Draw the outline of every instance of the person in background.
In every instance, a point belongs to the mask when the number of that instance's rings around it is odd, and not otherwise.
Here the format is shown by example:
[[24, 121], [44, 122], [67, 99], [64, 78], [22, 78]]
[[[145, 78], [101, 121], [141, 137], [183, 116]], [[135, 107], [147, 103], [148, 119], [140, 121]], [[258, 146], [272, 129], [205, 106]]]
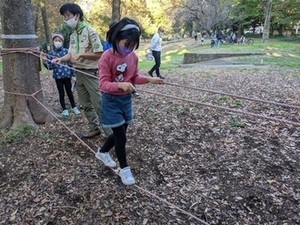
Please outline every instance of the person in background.
[[161, 27], [159, 27], [157, 33], [153, 35], [152, 39], [151, 40], [151, 46], [152, 54], [154, 58], [155, 62], [155, 64], [148, 73], [151, 77], [153, 77], [153, 73], [155, 70], [157, 77], [158, 77], [162, 79], [164, 79], [164, 78], [160, 73], [161, 58], [162, 44], [162, 38], [164, 31], [165, 30]]
[[198, 37], [198, 35], [196, 31], [193, 31], [192, 34], [193, 39], [194, 37], [195, 43], [197, 43]]
[[205, 33], [202, 33], [201, 35], [200, 44], [203, 45], [205, 40]]
[[[99, 76], [97, 63], [103, 52], [103, 47], [96, 31], [83, 20], [83, 12], [79, 5], [72, 3], [64, 3], [60, 9], [60, 14], [64, 16], [65, 21], [68, 26], [74, 30], [70, 37], [69, 53], [66, 55], [57, 59], [53, 60], [53, 63], [67, 62], [71, 62], [77, 70], [76, 77], [76, 88], [81, 106], [88, 121], [89, 132], [81, 136], [85, 138], [91, 138], [101, 134], [99, 127], [101, 123], [101, 101], [98, 83], [98, 78]], [[111, 129], [103, 128], [104, 131], [107, 136], [112, 133]]]
[[51, 63], [51, 60], [57, 58], [62, 57], [68, 53], [68, 49], [63, 47], [64, 37], [62, 34], [56, 33], [52, 34], [53, 50], [46, 55], [42, 53], [41, 58], [45, 67], [50, 70], [53, 70], [53, 77], [55, 80], [58, 92], [59, 92], [59, 98], [62, 109], [63, 110], [61, 114], [64, 116], [69, 116], [69, 112], [66, 107], [65, 100], [65, 90], [68, 97], [72, 108], [71, 110], [75, 115], [79, 115], [81, 113], [76, 106], [74, 98], [72, 91], [72, 85], [71, 80], [75, 75], [74, 70], [69, 67], [73, 66], [69, 63], [65, 63], [62, 65], [55, 65]]
[[234, 31], [232, 31], [230, 35], [230, 43], [237, 43], [237, 40], [236, 35]]
[[103, 127], [112, 129], [113, 133], [106, 140], [104, 144], [100, 147], [95, 155], [97, 159], [101, 160], [105, 165], [112, 168], [116, 166], [116, 162], [110, 156], [109, 151], [114, 147], [120, 167], [119, 175], [124, 185], [131, 185], [135, 183], [135, 181], [130, 168], [127, 162], [126, 151], [126, 135], [128, 124], [133, 123], [133, 116], [132, 93], [135, 89], [134, 84], [138, 85], [147, 83], [162, 84], [163, 80], [159, 78], [155, 78], [141, 75], [138, 69], [138, 58], [134, 50], [139, 48], [141, 29], [138, 23], [134, 20], [125, 17], [113, 26], [108, 32], [108, 41], [112, 44], [112, 48], [104, 52], [99, 61], [100, 80], [99, 81], [100, 90], [102, 94], [102, 117]]
[[220, 31], [218, 31], [216, 36], [217, 42], [217, 47], [220, 47], [222, 45], [222, 41], [224, 37], [223, 33], [220, 29]]
[[217, 39], [215, 34], [213, 33], [212, 32], [210, 37], [211, 41], [211, 48], [215, 47], [217, 43]]

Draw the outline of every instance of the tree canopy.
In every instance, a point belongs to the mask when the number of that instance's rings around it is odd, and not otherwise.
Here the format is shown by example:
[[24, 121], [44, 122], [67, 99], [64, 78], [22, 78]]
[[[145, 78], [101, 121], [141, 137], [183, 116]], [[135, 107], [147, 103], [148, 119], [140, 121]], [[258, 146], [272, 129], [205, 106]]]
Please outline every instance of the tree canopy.
[[[136, 19], [141, 25], [143, 29], [143, 37], [149, 37], [156, 31], [159, 26], [163, 26], [168, 34], [176, 35], [191, 34], [193, 30], [210, 32], [220, 28], [230, 30], [243, 32], [243, 30], [252, 27], [254, 33], [255, 27], [264, 25], [265, 15], [265, 8], [267, 4], [267, 0], [172, 0], [125, 0], [121, 1], [117, 0], [104, 0], [100, 2], [95, 0], [79, 0], [75, 1], [67, 1], [77, 3], [82, 7], [85, 15], [85, 18], [99, 33], [103, 40], [110, 22], [117, 16], [112, 14], [119, 10], [121, 17], [127, 16]], [[35, 19], [35, 24], [40, 43], [45, 42], [49, 42], [49, 33], [57, 31], [62, 31], [67, 38], [71, 31], [64, 25], [62, 17], [59, 13], [59, 8], [66, 1], [60, 0], [33, 0]], [[300, 1], [296, 0], [287, 0], [283, 1], [277, 0], [273, 0], [270, 22], [270, 34], [285, 35], [287, 30], [293, 33], [293, 27], [299, 23], [300, 17], [299, 11], [300, 5]], [[119, 5], [120, 8], [112, 10]]]

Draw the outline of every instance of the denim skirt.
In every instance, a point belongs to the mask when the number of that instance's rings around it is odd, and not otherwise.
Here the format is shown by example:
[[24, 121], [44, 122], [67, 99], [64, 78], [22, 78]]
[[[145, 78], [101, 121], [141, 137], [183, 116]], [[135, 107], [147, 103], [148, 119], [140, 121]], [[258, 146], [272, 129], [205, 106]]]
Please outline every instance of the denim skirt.
[[102, 124], [103, 128], [113, 128], [118, 127], [126, 123], [130, 125], [133, 121], [133, 113], [132, 96], [129, 92], [129, 94], [121, 95], [113, 95], [106, 93], [102, 93]]

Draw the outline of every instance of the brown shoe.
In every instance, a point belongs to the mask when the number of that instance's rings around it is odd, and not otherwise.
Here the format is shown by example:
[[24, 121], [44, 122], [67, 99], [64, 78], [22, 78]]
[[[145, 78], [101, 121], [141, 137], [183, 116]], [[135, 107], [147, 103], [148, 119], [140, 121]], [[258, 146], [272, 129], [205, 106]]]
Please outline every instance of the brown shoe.
[[101, 132], [98, 128], [97, 130], [91, 131], [90, 131], [87, 133], [82, 135], [83, 138], [92, 138], [101, 134]]

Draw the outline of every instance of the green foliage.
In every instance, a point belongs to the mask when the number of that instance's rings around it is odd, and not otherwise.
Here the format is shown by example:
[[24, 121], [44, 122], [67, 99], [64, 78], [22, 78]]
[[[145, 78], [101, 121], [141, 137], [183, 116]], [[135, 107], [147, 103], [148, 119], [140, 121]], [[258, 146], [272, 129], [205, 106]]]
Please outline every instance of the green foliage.
[[5, 144], [17, 142], [22, 140], [33, 133], [34, 132], [34, 128], [32, 126], [26, 125], [25, 126], [14, 129], [7, 130], [7, 129], [0, 130], [0, 146], [4, 146]]
[[222, 96], [220, 97], [219, 97], [217, 101], [219, 102], [217, 103], [227, 103], [231, 101], [231, 98], [228, 96]]
[[[236, 62], [243, 63], [260, 64], [276, 66], [284, 66], [294, 68], [300, 68], [300, 62], [299, 64], [300, 54], [300, 37], [295, 37], [275, 38], [271, 37], [269, 43], [262, 43], [262, 40], [259, 38], [254, 38], [254, 45], [239, 45], [235, 44], [223, 45], [219, 48], [210, 48], [210, 40], [206, 40], [205, 45], [203, 46], [194, 46], [186, 47], [186, 51], [192, 53], [265, 53], [265, 55], [261, 55], [244, 57], [239, 57], [233, 58]], [[183, 57], [180, 59], [183, 60]]]
[[231, 117], [230, 122], [230, 126], [233, 127], [237, 127], [244, 128], [248, 125], [245, 124], [247, 123], [239, 122], [236, 117]]

